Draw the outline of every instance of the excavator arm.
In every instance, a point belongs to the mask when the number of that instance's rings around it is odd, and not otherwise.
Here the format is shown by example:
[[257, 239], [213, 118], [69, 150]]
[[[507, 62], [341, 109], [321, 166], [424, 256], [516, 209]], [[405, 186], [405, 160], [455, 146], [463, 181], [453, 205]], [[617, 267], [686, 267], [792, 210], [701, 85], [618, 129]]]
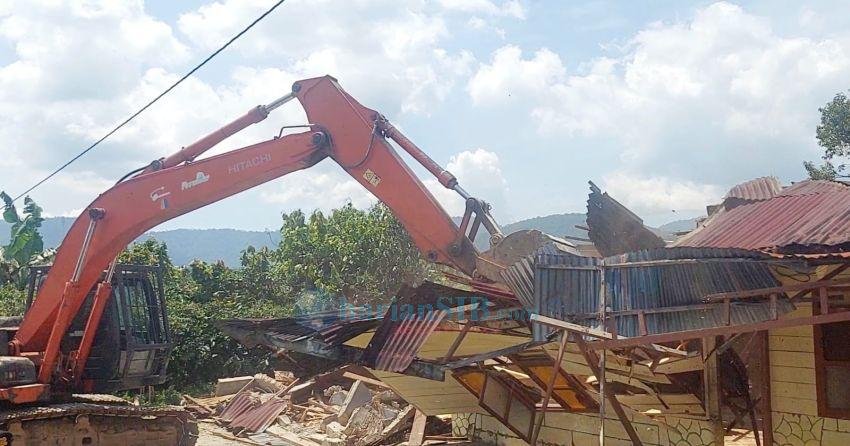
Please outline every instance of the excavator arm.
[[[312, 166], [328, 156], [391, 209], [410, 234], [417, 247], [429, 260], [450, 265], [471, 276], [475, 273], [478, 254], [471, 241], [481, 225], [491, 233], [491, 242], [501, 241], [501, 234], [485, 203], [468, 195], [458, 184], [454, 176], [440, 167], [378, 113], [360, 104], [340, 87], [334, 78], [326, 76], [295, 82], [291, 93], [265, 106], [259, 106], [242, 117], [166, 158], [157, 160], [135, 175], [118, 183], [95, 199], [73, 224], [57, 253], [54, 263], [10, 345], [10, 352], [29, 357], [39, 364], [38, 382], [46, 387], [58, 376], [78, 380], [105, 301], [110, 291], [110, 276], [103, 280], [103, 271], [112, 271], [116, 257], [131, 242], [148, 230], [166, 221], [286, 174]], [[303, 106], [309, 121], [306, 131], [276, 138], [219, 155], [197, 160], [198, 156], [224, 139], [267, 116], [270, 110], [296, 98]], [[460, 226], [456, 225], [433, 196], [388, 142], [392, 139], [436, 177], [443, 186], [456, 191], [467, 201], [467, 212]], [[60, 358], [60, 342], [91, 289], [97, 290], [79, 350], [64, 358]]]

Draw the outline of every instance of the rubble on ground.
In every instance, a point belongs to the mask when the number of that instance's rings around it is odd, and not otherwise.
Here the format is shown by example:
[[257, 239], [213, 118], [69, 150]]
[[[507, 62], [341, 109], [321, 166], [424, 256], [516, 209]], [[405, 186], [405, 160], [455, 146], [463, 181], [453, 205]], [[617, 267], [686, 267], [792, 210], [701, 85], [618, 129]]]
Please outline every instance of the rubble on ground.
[[469, 444], [467, 439], [452, 437], [450, 423], [434, 418], [427, 417], [360, 367], [346, 366], [334, 371], [307, 379], [298, 379], [290, 372], [276, 371], [274, 378], [264, 374], [220, 379], [212, 396], [204, 397], [184, 396], [184, 404], [200, 421], [216, 424], [215, 435], [241, 443], [269, 445], [346, 446]]

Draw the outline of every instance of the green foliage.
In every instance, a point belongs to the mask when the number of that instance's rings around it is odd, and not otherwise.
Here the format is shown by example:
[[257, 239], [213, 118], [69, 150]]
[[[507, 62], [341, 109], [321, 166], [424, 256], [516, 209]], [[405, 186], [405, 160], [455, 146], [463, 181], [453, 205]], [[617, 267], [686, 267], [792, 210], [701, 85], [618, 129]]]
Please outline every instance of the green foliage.
[[820, 166], [815, 165], [812, 161], [808, 161], [804, 162], [804, 166], [811, 180], [834, 180], [837, 178], [838, 174], [835, 167], [831, 162], [827, 161]]
[[[258, 296], [251, 281], [251, 276], [244, 275], [245, 269], [229, 269], [221, 262], [211, 264], [197, 260], [187, 267], [176, 267], [169, 261], [166, 245], [151, 239], [128, 247], [118, 259], [123, 263], [148, 264], [162, 265], [168, 315], [174, 346], [168, 369], [169, 385], [177, 389], [184, 389], [222, 377], [255, 372], [268, 367], [270, 356], [268, 351], [261, 349], [247, 349], [223, 334], [214, 326], [214, 322], [221, 319], [255, 317], [278, 317], [288, 315], [291, 311], [289, 307]], [[242, 257], [253, 263], [252, 250], [246, 250]]]
[[824, 165], [816, 166], [811, 162], [805, 162], [804, 166], [812, 179], [827, 179], [832, 180], [846, 175], [842, 174], [846, 168], [846, 164], [833, 165], [832, 160], [836, 158], [850, 156], [850, 101], [844, 93], [839, 93], [819, 111], [821, 115], [821, 121], [816, 130], [816, 135], [819, 145], [824, 148]]
[[23, 290], [12, 284], [7, 284], [3, 285], [0, 285], [0, 316], [18, 316], [23, 314], [25, 310], [25, 303], [26, 295]]
[[27, 267], [42, 260], [43, 250], [43, 241], [38, 229], [43, 221], [41, 208], [29, 197], [25, 197], [24, 201], [23, 218], [20, 217], [11, 197], [4, 192], [0, 192], [0, 199], [4, 201], [3, 220], [12, 225], [9, 243], [2, 247], [2, 261], [0, 261], [0, 284], [15, 283], [20, 289], [24, 286], [26, 279]]
[[283, 279], [283, 289], [290, 295], [311, 291], [343, 296], [350, 302], [356, 303], [388, 301], [403, 284], [422, 281], [429, 273], [428, 267], [403, 227], [386, 206], [379, 204], [366, 211], [359, 210], [350, 205], [332, 211], [328, 217], [318, 210], [307, 219], [301, 211], [296, 211], [284, 216], [281, 242], [277, 253], [278, 259], [277, 276]]

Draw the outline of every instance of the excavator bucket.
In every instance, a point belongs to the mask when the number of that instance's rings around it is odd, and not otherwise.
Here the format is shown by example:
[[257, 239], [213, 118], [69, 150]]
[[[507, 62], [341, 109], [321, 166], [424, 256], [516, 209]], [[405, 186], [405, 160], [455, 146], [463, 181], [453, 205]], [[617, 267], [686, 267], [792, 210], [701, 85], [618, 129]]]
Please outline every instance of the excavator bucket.
[[514, 293], [518, 293], [510, 281], [506, 281], [503, 273], [509, 268], [521, 261], [535, 255], [540, 252], [553, 252], [579, 254], [574, 244], [564, 239], [547, 234], [537, 230], [520, 230], [505, 236], [500, 242], [478, 256], [476, 267], [476, 274], [497, 283], [507, 283]]

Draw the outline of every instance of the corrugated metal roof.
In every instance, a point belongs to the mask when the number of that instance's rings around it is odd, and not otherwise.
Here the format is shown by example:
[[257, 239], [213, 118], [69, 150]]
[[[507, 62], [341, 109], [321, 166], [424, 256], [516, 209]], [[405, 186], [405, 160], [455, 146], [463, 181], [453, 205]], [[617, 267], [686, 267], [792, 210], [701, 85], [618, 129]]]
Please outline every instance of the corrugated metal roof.
[[399, 292], [399, 299], [390, 306], [384, 315], [383, 321], [376, 331], [364, 353], [364, 364], [376, 369], [397, 372], [405, 370], [412, 362], [424, 343], [448, 314], [449, 309], [459, 305], [473, 304], [472, 299], [482, 299], [479, 294], [427, 282], [416, 288], [405, 288]]
[[771, 176], [767, 177], [761, 177], [741, 183], [731, 188], [724, 199], [737, 199], [749, 201], [756, 201], [769, 199], [777, 195], [782, 189], [780, 182], [774, 177]]
[[257, 433], [264, 432], [272, 423], [286, 408], [288, 403], [286, 399], [275, 396], [271, 396], [267, 401], [255, 407], [248, 409], [237, 416], [228, 424], [232, 428], [243, 428], [250, 432]]
[[261, 404], [260, 399], [248, 391], [243, 391], [234, 396], [233, 398], [225, 407], [219, 417], [223, 422], [228, 423], [232, 421], [237, 417]]
[[850, 243], [850, 188], [805, 195], [783, 195], [764, 201], [746, 204], [727, 210], [722, 210], [711, 216], [697, 229], [674, 242], [672, 246], [733, 248], [783, 251], [800, 252], [800, 247], [833, 247]]
[[791, 195], [807, 195], [826, 192], [846, 192], [850, 187], [845, 183], [837, 181], [819, 180], [806, 180], [795, 183], [783, 189], [778, 195], [786, 196]]
[[[534, 265], [535, 302], [534, 311], [544, 315], [589, 326], [597, 324], [595, 320], [582, 317], [599, 311], [601, 284], [601, 269], [605, 271], [607, 302], [613, 311], [652, 309], [700, 304], [706, 294], [772, 287], [779, 285], [764, 261], [771, 258], [763, 253], [747, 251], [718, 249], [665, 248], [644, 251], [606, 258], [604, 263], [596, 259], [565, 255], [539, 255]], [[646, 314], [646, 328], [648, 333], [653, 334], [716, 326], [723, 320], [719, 305], [717, 309], [693, 310]], [[768, 320], [770, 316], [769, 305], [762, 303], [733, 304], [731, 313], [732, 323], [748, 323]], [[618, 333], [625, 336], [635, 336], [639, 334], [637, 315], [624, 315], [616, 318]], [[701, 258], [700, 262], [641, 265], [637, 262]], [[534, 337], [543, 340], [549, 331], [535, 324]], [[783, 303], [778, 310], [782, 313], [792, 310], [791, 304]]]
[[375, 369], [396, 372], [402, 372], [411, 364], [416, 354], [447, 314], [445, 310], [433, 310], [418, 314], [412, 314], [392, 324], [391, 333], [388, 340], [378, 352], [375, 363]]

